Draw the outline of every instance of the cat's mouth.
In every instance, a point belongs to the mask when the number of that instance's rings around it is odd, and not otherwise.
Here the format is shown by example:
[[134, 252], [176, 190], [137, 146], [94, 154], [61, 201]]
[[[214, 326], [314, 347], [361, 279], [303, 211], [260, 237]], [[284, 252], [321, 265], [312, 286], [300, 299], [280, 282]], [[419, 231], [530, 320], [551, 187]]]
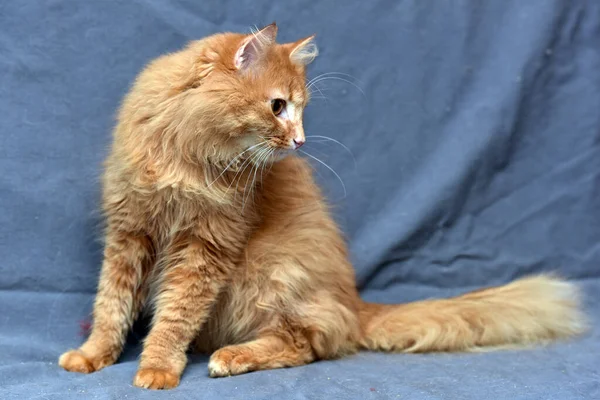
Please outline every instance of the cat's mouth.
[[278, 161], [297, 151], [305, 142], [304, 136], [298, 137], [290, 140], [288, 146], [280, 146], [276, 147], [274, 152], [273, 152], [271, 157], [270, 157], [272, 161]]

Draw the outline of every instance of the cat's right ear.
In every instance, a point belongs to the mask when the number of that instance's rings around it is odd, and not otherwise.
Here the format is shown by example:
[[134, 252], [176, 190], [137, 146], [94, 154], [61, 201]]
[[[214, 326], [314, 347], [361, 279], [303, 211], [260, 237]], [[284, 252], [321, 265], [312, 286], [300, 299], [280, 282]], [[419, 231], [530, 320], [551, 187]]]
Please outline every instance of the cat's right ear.
[[319, 52], [317, 47], [314, 41], [315, 35], [305, 38], [293, 43], [286, 45], [290, 50], [290, 60], [294, 63], [298, 65], [305, 66], [311, 63], [318, 56]]
[[235, 67], [239, 70], [245, 70], [249, 68], [259, 60], [269, 46], [275, 43], [278, 28], [275, 22], [267, 26], [256, 32], [252, 32], [247, 38], [243, 40], [235, 55], [234, 62]]

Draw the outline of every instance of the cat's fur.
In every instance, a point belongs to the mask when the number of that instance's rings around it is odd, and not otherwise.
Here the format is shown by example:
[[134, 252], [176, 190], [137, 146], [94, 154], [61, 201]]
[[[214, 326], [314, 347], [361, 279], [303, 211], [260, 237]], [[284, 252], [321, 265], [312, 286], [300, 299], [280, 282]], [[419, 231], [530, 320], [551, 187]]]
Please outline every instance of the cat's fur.
[[[58, 363], [67, 370], [89, 373], [115, 363], [121, 352], [129, 329], [145, 305], [153, 311], [153, 319], [134, 381], [135, 386], [157, 389], [176, 387], [186, 364], [188, 347], [213, 353], [209, 363], [210, 376], [232, 375], [263, 369], [295, 366], [349, 354], [361, 349], [409, 352], [474, 350], [489, 347], [526, 344], [575, 335], [584, 329], [575, 287], [559, 279], [541, 276], [524, 279], [501, 287], [482, 290], [451, 299], [426, 301], [401, 305], [366, 304], [359, 297], [345, 244], [315, 183], [308, 163], [288, 151], [304, 141], [301, 113], [308, 100], [304, 67], [317, 55], [311, 37], [284, 46], [275, 43], [277, 27], [273, 24], [254, 34], [218, 34], [190, 44], [185, 50], [156, 59], [141, 73], [122, 105], [103, 181], [103, 206], [107, 221], [106, 242], [91, 335], [79, 349], [63, 353]], [[288, 102], [287, 115], [274, 116], [271, 100], [281, 97]]]

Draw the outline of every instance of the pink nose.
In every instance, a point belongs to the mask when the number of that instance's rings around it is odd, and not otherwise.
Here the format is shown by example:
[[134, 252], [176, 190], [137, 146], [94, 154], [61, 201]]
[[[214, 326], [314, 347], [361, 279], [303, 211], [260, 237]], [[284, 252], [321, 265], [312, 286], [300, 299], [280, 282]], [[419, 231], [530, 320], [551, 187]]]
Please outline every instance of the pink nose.
[[293, 139], [294, 147], [294, 149], [298, 149], [299, 148], [305, 143], [305, 139]]

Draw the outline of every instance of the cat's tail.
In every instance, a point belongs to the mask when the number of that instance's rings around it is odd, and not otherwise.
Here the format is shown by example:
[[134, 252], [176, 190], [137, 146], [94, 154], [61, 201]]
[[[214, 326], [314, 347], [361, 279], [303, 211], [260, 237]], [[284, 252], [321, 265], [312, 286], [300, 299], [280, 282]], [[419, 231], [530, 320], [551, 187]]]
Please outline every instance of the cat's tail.
[[546, 342], [555, 339], [567, 338], [582, 333], [586, 327], [585, 317], [580, 310], [578, 290], [573, 284], [550, 276], [536, 276], [515, 281], [507, 285], [474, 291], [455, 298], [423, 301], [399, 305], [388, 305], [363, 303], [360, 316], [363, 333], [362, 347], [371, 350], [411, 352], [450, 351], [471, 351], [527, 345]]

